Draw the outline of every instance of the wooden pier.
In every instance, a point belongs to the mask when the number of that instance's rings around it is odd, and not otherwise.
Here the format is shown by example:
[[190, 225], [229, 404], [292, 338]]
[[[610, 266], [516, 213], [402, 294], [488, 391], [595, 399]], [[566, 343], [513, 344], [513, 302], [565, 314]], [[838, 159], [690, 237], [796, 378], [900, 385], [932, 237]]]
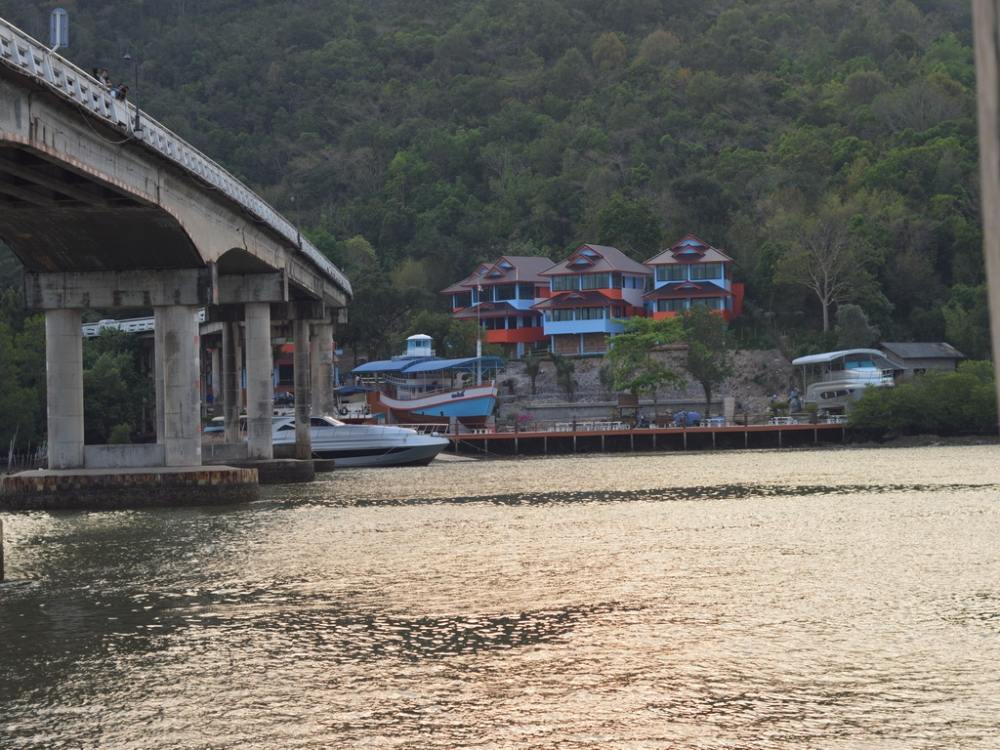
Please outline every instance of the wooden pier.
[[476, 432], [447, 434], [451, 441], [450, 452], [469, 455], [492, 456], [509, 456], [562, 455], [580, 453], [642, 452], [793, 447], [845, 442], [846, 424], [811, 424], [768, 424], [689, 427], [657, 427], [612, 429]]

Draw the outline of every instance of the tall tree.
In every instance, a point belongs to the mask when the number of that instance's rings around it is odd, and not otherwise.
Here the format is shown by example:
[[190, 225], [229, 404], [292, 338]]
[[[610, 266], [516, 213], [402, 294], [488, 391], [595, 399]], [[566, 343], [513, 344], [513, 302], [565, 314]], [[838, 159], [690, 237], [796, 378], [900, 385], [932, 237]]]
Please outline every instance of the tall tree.
[[821, 309], [823, 332], [829, 331], [831, 312], [836, 305], [851, 300], [871, 288], [873, 280], [865, 268], [867, 247], [863, 239], [852, 233], [851, 220], [855, 213], [854, 207], [842, 203], [836, 198], [828, 198], [814, 216], [787, 213], [782, 216], [783, 228], [789, 246], [776, 272], [776, 280], [805, 287], [816, 297]]
[[726, 322], [722, 316], [709, 310], [707, 306], [699, 305], [690, 309], [682, 318], [683, 339], [688, 348], [685, 369], [703, 388], [706, 406], [706, 415], [710, 413], [713, 392], [731, 375], [733, 370]]

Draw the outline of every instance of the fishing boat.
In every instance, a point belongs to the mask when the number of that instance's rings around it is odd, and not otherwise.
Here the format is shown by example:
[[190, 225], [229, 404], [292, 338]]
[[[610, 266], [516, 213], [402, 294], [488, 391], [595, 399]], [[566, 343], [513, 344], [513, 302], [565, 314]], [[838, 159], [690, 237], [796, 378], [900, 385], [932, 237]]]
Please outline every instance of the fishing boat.
[[481, 356], [458, 358], [440, 358], [436, 356], [429, 336], [418, 334], [408, 338], [406, 354], [387, 360], [368, 362], [351, 371], [357, 385], [377, 390], [376, 408], [388, 414], [394, 422], [447, 424], [454, 420], [468, 426], [482, 425], [493, 413], [497, 402], [497, 375], [504, 365], [503, 360], [493, 356]]
[[[345, 424], [331, 416], [310, 417], [310, 436], [313, 457], [335, 460], [337, 468], [405, 466], [420, 466], [429, 464], [449, 443], [448, 438], [435, 434], [424, 434], [406, 427], [359, 424]], [[274, 416], [272, 424], [272, 438], [275, 446], [295, 444], [295, 416]]]
[[852, 402], [860, 398], [866, 388], [893, 386], [904, 371], [904, 366], [893, 360], [883, 352], [875, 349], [859, 348], [814, 354], [796, 358], [791, 363], [802, 368], [803, 387], [805, 392], [804, 403], [815, 405], [818, 411], [830, 414], [844, 413], [849, 410]]

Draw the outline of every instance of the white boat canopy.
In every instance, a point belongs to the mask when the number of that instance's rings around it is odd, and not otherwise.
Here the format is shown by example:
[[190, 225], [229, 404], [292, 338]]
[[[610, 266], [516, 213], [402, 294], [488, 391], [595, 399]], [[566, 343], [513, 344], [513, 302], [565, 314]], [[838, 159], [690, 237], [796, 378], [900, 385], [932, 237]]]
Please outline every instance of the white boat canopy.
[[826, 364], [848, 356], [862, 356], [877, 357], [886, 361], [895, 369], [904, 369], [902, 365], [897, 363], [885, 354], [885, 352], [876, 349], [862, 348], [857, 348], [816, 354], [799, 357], [792, 360], [792, 364], [796, 366], [806, 366], [811, 365]]

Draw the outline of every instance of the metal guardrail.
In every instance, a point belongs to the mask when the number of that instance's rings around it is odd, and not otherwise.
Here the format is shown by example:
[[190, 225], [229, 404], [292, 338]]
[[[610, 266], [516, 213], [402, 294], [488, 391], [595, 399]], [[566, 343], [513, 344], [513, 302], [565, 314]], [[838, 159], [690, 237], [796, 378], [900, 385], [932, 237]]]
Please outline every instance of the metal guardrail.
[[70, 101], [104, 122], [127, 130], [131, 137], [175, 163], [213, 188], [218, 190], [300, 249], [323, 273], [332, 278], [351, 296], [352, 288], [346, 276], [313, 245], [285, 218], [217, 163], [138, 109], [142, 129], [134, 130], [137, 108], [131, 103], [113, 98], [107, 86], [0, 17], [0, 62], [39, 82], [64, 99]]
[[[99, 336], [105, 330], [118, 330], [128, 333], [152, 332], [155, 328], [155, 317], [143, 317], [117, 320], [113, 319], [106, 319], [93, 323], [85, 324], [80, 327], [83, 338], [91, 338]], [[202, 308], [198, 313], [198, 324], [206, 322], [206, 311]]]

